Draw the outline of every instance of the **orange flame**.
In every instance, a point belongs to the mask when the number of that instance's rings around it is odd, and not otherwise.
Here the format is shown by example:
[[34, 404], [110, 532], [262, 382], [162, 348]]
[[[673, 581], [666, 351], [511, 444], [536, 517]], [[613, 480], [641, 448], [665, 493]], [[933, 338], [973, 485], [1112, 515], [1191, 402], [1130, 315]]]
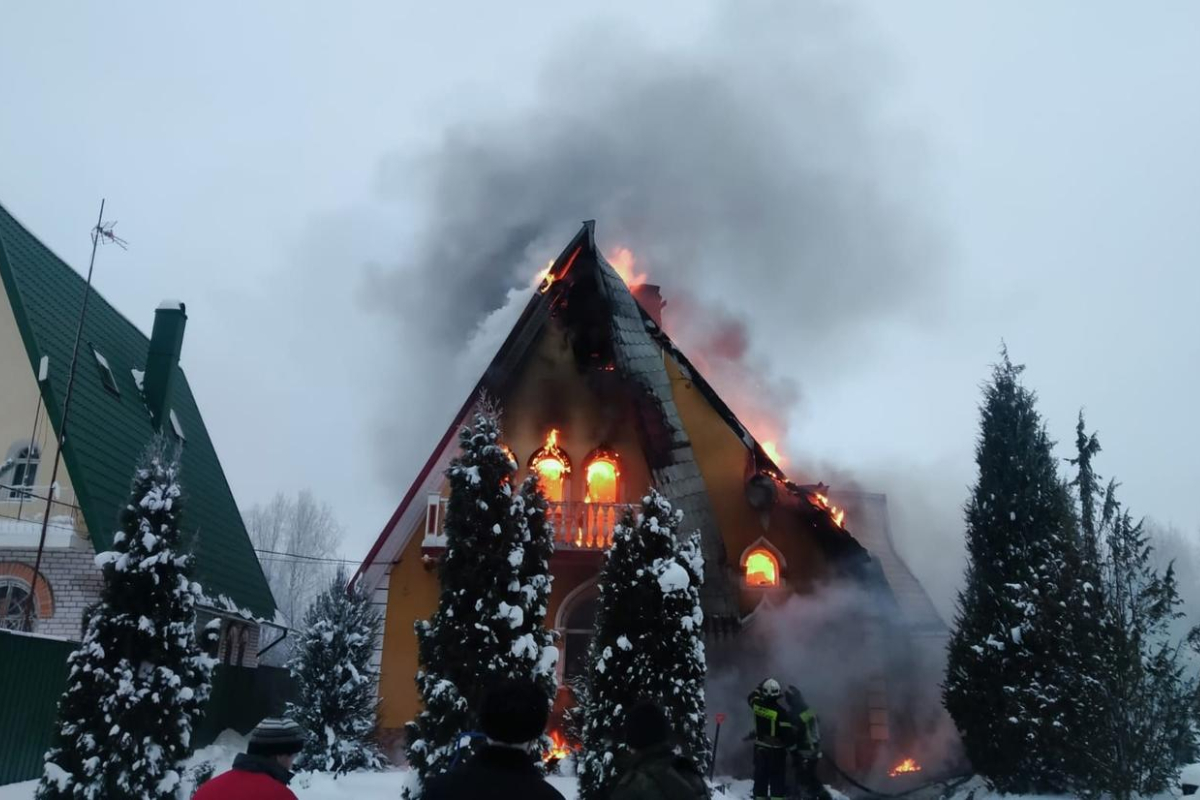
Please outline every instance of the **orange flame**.
[[820, 493], [813, 493], [813, 499], [818, 505], [828, 511], [834, 523], [840, 527], [844, 527], [844, 521], [846, 513], [844, 509], [831, 505], [827, 496]]
[[552, 765], [560, 761], [573, 753], [574, 749], [570, 747], [564, 736], [559, 731], [555, 730], [548, 735], [551, 741], [551, 747], [543, 754], [542, 759], [544, 763]]
[[539, 292], [543, 294], [548, 291], [556, 279], [552, 272], [554, 261], [552, 258], [548, 263], [544, 270], [540, 272], [537, 279], [537, 283], [540, 284]]
[[546, 497], [552, 502], [562, 502], [563, 496], [564, 476], [571, 472], [571, 466], [566, 454], [557, 446], [558, 429], [551, 429], [547, 435], [545, 443], [542, 448], [535, 453], [530, 464], [530, 468], [539, 474]]
[[764, 441], [759, 443], [763, 450], [776, 466], [782, 467], [786, 464], [786, 459], [779, 450], [774, 441]]
[[613, 251], [612, 256], [607, 260], [631, 290], [647, 282], [648, 274], [635, 272], [636, 259], [632, 251], [624, 247], [618, 247]]
[[922, 767], [911, 757], [903, 760], [892, 769], [889, 773], [889, 777], [896, 777], [903, 774], [913, 773], [922, 771]]

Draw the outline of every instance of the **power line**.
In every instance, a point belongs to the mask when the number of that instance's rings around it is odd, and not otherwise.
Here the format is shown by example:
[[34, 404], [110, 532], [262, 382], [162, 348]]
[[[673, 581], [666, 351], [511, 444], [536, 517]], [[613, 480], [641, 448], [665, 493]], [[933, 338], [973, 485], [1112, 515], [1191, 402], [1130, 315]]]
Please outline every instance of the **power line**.
[[318, 557], [301, 554], [255, 548], [255, 553], [277, 556], [283, 556], [288, 558], [265, 558], [260, 560], [283, 562], [286, 563], [290, 560], [301, 560], [327, 563], [346, 564], [359, 564], [364, 563], [360, 560], [354, 560], [342, 558]]

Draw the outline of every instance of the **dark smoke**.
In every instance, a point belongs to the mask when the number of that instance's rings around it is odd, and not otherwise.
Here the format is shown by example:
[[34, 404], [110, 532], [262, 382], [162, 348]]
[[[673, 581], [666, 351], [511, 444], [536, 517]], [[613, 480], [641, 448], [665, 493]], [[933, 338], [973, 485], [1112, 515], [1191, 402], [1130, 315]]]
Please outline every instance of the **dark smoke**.
[[919, 148], [885, 122], [881, 93], [891, 69], [861, 35], [859, 22], [835, 4], [736, 4], [724, 5], [706, 32], [688, 45], [662, 49], [617, 26], [594, 26], [571, 33], [545, 67], [532, 106], [492, 119], [466, 119], [445, 134], [437, 148], [386, 173], [384, 191], [409, 198], [421, 212], [411, 250], [396, 264], [373, 271], [364, 289], [367, 306], [395, 318], [401, 347], [416, 358], [394, 385], [405, 412], [392, 397], [384, 421], [385, 478], [392, 483], [411, 476], [415, 462], [452, 414], [446, 398], [463, 396], [524, 302], [531, 277], [562, 247], [583, 219], [594, 218], [604, 247], [628, 246], [668, 300], [686, 291], [698, 308], [720, 309], [720, 318], [749, 323], [757, 339], [744, 351], [801, 375], [804, 366], [847, 357], [882, 319], [913, 315], [931, 299], [942, 269], [923, 219]]

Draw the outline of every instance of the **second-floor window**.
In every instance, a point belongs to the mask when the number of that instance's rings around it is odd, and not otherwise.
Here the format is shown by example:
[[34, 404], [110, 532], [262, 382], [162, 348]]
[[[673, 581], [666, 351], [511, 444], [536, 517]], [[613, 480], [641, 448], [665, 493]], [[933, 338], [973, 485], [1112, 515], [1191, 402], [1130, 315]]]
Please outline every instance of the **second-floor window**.
[[571, 472], [571, 464], [567, 455], [558, 445], [558, 430], [550, 429], [544, 445], [531, 456], [528, 468], [539, 476], [544, 494], [549, 502], [563, 502], [566, 498], [567, 477]]
[[40, 460], [40, 451], [35, 447], [21, 447], [9, 457], [8, 467], [1, 473], [0, 483], [6, 487], [0, 497], [11, 498], [32, 498], [32, 488], [35, 484]]
[[603, 447], [592, 453], [587, 460], [585, 470], [586, 490], [585, 503], [610, 504], [619, 502], [618, 486], [620, 475], [619, 461], [616, 453]]

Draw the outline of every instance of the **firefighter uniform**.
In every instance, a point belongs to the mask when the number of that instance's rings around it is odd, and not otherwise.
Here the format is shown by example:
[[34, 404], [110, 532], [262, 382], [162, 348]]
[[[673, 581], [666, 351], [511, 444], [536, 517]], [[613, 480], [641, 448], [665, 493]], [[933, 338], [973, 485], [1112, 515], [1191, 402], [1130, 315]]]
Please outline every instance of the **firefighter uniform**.
[[816, 775], [816, 769], [821, 755], [819, 723], [815, 712], [808, 706], [799, 690], [793, 686], [789, 686], [786, 696], [788, 711], [794, 721], [795, 737], [792, 749], [797, 785], [806, 797], [813, 797], [819, 800], [830, 800], [830, 795]]
[[777, 687], [773, 693], [767, 691], [761, 686], [751, 693], [748, 699], [755, 720], [754, 747], [754, 800], [781, 800], [787, 797], [787, 755], [795, 740], [795, 727], [790, 716], [781, 705]]

